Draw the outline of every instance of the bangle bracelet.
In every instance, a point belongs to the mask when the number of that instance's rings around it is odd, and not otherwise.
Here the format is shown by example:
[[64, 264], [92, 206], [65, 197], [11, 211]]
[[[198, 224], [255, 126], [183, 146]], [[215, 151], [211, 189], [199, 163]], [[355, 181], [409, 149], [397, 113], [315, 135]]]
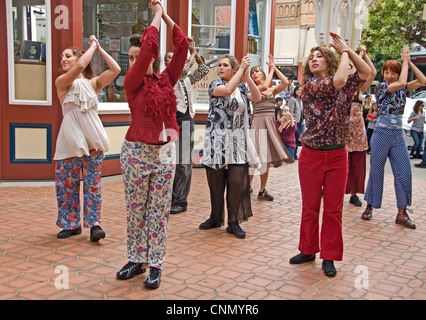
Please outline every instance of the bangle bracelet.
[[342, 55], [344, 52], [348, 53], [348, 50], [343, 50], [340, 54]]

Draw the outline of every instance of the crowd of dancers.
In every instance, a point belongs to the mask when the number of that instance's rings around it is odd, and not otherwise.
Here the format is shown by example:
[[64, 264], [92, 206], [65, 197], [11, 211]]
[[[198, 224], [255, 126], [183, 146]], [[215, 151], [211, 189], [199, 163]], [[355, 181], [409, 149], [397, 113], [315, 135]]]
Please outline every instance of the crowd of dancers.
[[[297, 159], [302, 200], [299, 252], [288, 262], [298, 264], [314, 260], [318, 252], [323, 262], [322, 267], [327, 277], [336, 275], [335, 262], [343, 259], [342, 214], [344, 193], [351, 195], [350, 202], [362, 206], [357, 194], [365, 194], [366, 207], [361, 217], [365, 220], [372, 219], [373, 208], [381, 208], [385, 162], [389, 157], [394, 175], [397, 206], [396, 223], [413, 230], [415, 225], [406, 212], [411, 204], [411, 172], [409, 155], [402, 136], [401, 121], [408, 91], [415, 90], [426, 83], [425, 75], [411, 62], [408, 49], [402, 49], [402, 65], [393, 59], [383, 66], [384, 82], [376, 86], [377, 103], [367, 117], [369, 136], [363, 119], [362, 94], [376, 77], [376, 70], [363, 45], [357, 55], [338, 34], [330, 33], [333, 49], [322, 46], [313, 47], [303, 70], [302, 86], [292, 84], [275, 65], [273, 56], [269, 55], [268, 70], [252, 65], [247, 55], [239, 62], [231, 55], [223, 55], [218, 64], [218, 79], [211, 82], [209, 89], [209, 111], [206, 125], [203, 153], [200, 163], [205, 169], [211, 202], [211, 215], [199, 225], [200, 229], [218, 228], [226, 224], [226, 231], [239, 238], [246, 238], [246, 233], [239, 224], [253, 215], [251, 206], [252, 182], [255, 176], [260, 175], [260, 188], [257, 192], [257, 199], [271, 201], [275, 199], [266, 189], [270, 167], [278, 167]], [[142, 35], [130, 38], [129, 68], [123, 84], [133, 119], [122, 144], [120, 160], [126, 210], [128, 263], [116, 273], [117, 279], [129, 279], [150, 269], [143, 283], [150, 288], [159, 288], [161, 272], [166, 253], [167, 231], [170, 216], [187, 210], [191, 182], [194, 117], [192, 85], [210, 72], [204, 60], [196, 51], [194, 41], [187, 37], [163, 9], [161, 1], [151, 0], [149, 4], [153, 14], [152, 22]], [[64, 115], [57, 141], [55, 174], [58, 211], [57, 226], [63, 229], [56, 237], [65, 238], [82, 232], [82, 226], [90, 229], [90, 240], [96, 242], [106, 237], [105, 232], [101, 227], [101, 168], [104, 155], [109, 149], [109, 141], [97, 113], [99, 92], [121, 72], [120, 67], [102, 48], [95, 36], [90, 36], [89, 49], [84, 53], [73, 47], [63, 51], [61, 62], [63, 73], [55, 82]], [[163, 19], [171, 33], [175, 50], [166, 54], [164, 71], [159, 73], [159, 27]], [[98, 76], [92, 72], [90, 61], [97, 50], [110, 68]], [[276, 105], [283, 102], [275, 96], [291, 85], [292, 96], [276, 118]], [[81, 169], [83, 173], [84, 189], [83, 225], [80, 220], [79, 182]], [[371, 152], [371, 169], [365, 191], [366, 152]], [[319, 221], [321, 200], [324, 204], [321, 231]], [[409, 67], [417, 79], [407, 83]], [[271, 85], [274, 75], [282, 81], [278, 86]], [[189, 72], [195, 62], [198, 66], [194, 72]], [[409, 119], [418, 120], [419, 111]], [[298, 156], [299, 140], [303, 146]]]

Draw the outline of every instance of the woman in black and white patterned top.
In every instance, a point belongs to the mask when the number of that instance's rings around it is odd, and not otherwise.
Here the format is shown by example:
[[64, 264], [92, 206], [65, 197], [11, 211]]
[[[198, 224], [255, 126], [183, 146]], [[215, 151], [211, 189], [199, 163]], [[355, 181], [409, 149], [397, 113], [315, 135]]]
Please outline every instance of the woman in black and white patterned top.
[[[245, 238], [245, 232], [239, 227], [239, 222], [246, 221], [248, 217], [252, 216], [250, 199], [248, 165], [259, 166], [259, 161], [249, 131], [249, 100], [255, 102], [260, 101], [261, 97], [258, 88], [248, 74], [250, 63], [249, 57], [243, 57], [240, 68], [234, 56], [224, 55], [218, 65], [218, 74], [220, 79], [213, 81], [209, 87], [209, 110], [204, 141], [203, 155], [200, 162], [205, 168], [210, 191], [211, 203], [211, 217], [200, 225], [200, 229], [208, 229], [224, 225], [224, 192], [226, 187], [227, 191], [228, 227], [226, 231], [233, 234], [239, 238]], [[241, 83], [244, 78], [248, 85]]]

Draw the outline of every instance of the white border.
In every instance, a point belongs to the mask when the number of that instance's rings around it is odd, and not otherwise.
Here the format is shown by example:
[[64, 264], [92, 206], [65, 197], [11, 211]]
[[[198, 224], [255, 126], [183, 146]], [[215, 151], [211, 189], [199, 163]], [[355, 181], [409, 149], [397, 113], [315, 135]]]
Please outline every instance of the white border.
[[15, 71], [14, 48], [13, 31], [12, 8], [12, 0], [6, 0], [7, 39], [8, 53], [8, 70], [9, 92], [9, 104], [14, 105], [27, 105], [48, 106], [52, 106], [52, 41], [51, 30], [52, 26], [51, 21], [51, 0], [45, 0], [46, 12], [46, 100], [21, 100], [15, 98]]

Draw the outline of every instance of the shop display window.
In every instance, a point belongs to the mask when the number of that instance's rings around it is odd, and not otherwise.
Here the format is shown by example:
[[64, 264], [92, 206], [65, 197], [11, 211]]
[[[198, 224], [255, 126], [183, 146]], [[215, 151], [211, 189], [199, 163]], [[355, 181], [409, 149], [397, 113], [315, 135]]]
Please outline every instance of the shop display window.
[[252, 65], [261, 65], [264, 43], [263, 39], [265, 39], [264, 32], [264, 27], [265, 23], [264, 14], [265, 0], [249, 0], [249, 10], [248, 31], [248, 35], [247, 52], [251, 60]]
[[10, 104], [35, 105], [51, 105], [52, 97], [51, 52], [50, 11], [50, 0], [6, 0], [7, 16], [7, 23], [9, 71], [9, 100]]
[[211, 82], [217, 78], [217, 64], [223, 54], [234, 54], [234, 45], [235, 23], [234, 21], [236, 4], [234, 0], [222, 0], [218, 1], [204, 0], [192, 0], [190, 8], [191, 35], [194, 40], [197, 51], [205, 60], [211, 69], [208, 75], [194, 85], [194, 103], [202, 109], [208, 107], [208, 87]]
[[[95, 35], [99, 41], [101, 46], [117, 61], [121, 68], [121, 72], [114, 81], [100, 92], [99, 97], [99, 102], [127, 102], [123, 86], [125, 76], [128, 70], [128, 60], [129, 40], [132, 35], [138, 34], [142, 34], [152, 21], [152, 10], [148, 7], [150, 0], [83, 0], [83, 50], [87, 49], [90, 36]], [[92, 65], [94, 72], [98, 75], [107, 69], [107, 65], [98, 53], [95, 54], [92, 60]], [[163, 7], [167, 3], [163, 0]]]

